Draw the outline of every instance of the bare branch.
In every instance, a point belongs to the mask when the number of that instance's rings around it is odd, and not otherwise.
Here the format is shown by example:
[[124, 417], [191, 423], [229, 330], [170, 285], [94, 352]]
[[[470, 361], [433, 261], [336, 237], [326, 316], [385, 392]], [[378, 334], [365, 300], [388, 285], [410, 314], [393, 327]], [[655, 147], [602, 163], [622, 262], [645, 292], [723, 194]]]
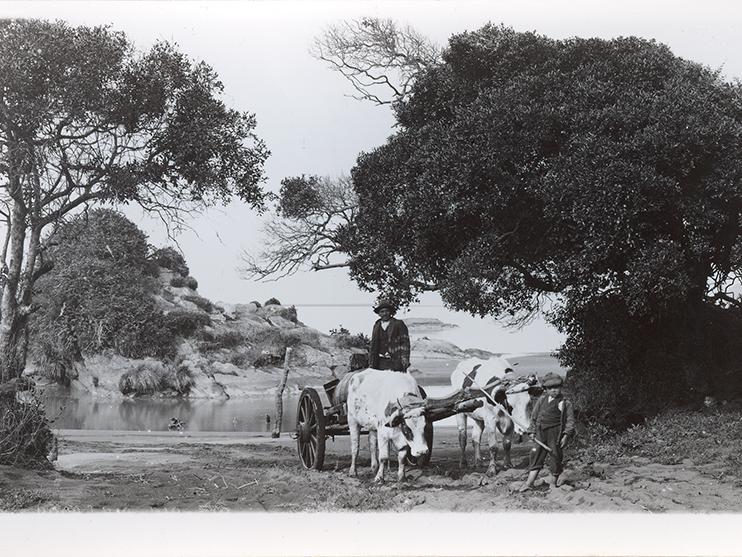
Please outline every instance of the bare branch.
[[321, 270], [348, 266], [350, 262], [336, 260], [345, 253], [342, 236], [344, 231], [354, 222], [357, 208], [357, 200], [349, 177], [343, 176], [336, 179], [327, 178], [311, 179], [310, 190], [313, 206], [304, 208], [288, 217], [278, 211], [271, 220], [265, 221], [262, 228], [264, 248], [258, 255], [243, 252], [242, 257], [244, 264], [239, 270], [247, 278], [270, 281], [291, 275], [304, 269]]
[[331, 68], [343, 75], [359, 94], [351, 96], [357, 99], [370, 101], [377, 105], [386, 105], [405, 99], [409, 94], [416, 77], [422, 71], [440, 59], [440, 48], [409, 26], [399, 27], [393, 20], [364, 17], [328, 27], [322, 35], [316, 38], [310, 50], [312, 56], [329, 64]]

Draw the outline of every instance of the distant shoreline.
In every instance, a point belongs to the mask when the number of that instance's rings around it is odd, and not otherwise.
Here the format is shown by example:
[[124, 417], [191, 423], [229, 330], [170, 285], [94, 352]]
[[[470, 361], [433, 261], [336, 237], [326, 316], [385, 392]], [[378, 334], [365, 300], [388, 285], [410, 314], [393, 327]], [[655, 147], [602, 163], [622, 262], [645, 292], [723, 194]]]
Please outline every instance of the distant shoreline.
[[[350, 307], [369, 308], [374, 304], [352, 303], [345, 304], [339, 303], [293, 303], [292, 305], [296, 307]], [[424, 307], [427, 308], [445, 308], [445, 306], [441, 304], [415, 304], [411, 307], [418, 308]]]

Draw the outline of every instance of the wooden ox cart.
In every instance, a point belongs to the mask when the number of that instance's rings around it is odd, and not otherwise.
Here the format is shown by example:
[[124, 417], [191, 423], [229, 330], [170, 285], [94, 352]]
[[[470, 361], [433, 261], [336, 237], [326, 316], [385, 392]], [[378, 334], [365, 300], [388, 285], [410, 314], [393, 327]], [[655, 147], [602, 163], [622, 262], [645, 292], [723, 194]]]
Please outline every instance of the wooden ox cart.
[[[304, 387], [298, 401], [296, 435], [298, 453], [304, 468], [321, 470], [324, 462], [326, 438], [349, 434], [346, 405], [348, 384], [353, 372], [349, 372], [341, 380], [336, 379], [324, 384], [322, 388]], [[424, 466], [429, 462], [432, 453], [433, 437], [433, 423], [458, 413], [473, 410], [484, 403], [476, 398], [484, 396], [481, 390], [462, 389], [448, 396], [440, 398], [429, 398], [421, 387], [420, 393], [425, 402], [426, 427], [424, 433], [428, 448], [427, 454], [417, 458], [408, 455], [407, 459], [410, 464]], [[362, 435], [369, 432], [361, 430]]]

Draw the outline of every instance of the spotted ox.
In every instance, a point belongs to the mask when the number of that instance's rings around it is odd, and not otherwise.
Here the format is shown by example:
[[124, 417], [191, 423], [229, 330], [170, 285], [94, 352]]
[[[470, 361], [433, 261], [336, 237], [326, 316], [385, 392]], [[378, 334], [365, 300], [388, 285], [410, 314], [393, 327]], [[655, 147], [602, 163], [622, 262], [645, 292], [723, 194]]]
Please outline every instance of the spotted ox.
[[382, 482], [384, 478], [384, 470], [389, 458], [389, 443], [392, 442], [398, 451], [398, 480], [403, 480], [405, 473], [405, 459], [408, 446], [412, 455], [416, 457], [427, 453], [428, 449], [424, 436], [425, 419], [424, 412], [424, 402], [420, 397], [416, 380], [410, 374], [384, 370], [367, 369], [353, 375], [348, 386], [347, 407], [347, 415], [351, 441], [351, 464], [349, 475], [356, 476], [356, 463], [359, 451], [361, 427], [369, 431], [372, 470], [376, 473], [374, 482]]
[[498, 444], [502, 444], [504, 454], [503, 461], [503, 468], [512, 468], [510, 452], [514, 433], [523, 434], [530, 424], [530, 414], [533, 400], [529, 392], [535, 383], [535, 379], [517, 378], [510, 363], [504, 358], [494, 358], [487, 360], [471, 358], [461, 362], [451, 375], [451, 384], [455, 389], [468, 388], [475, 389], [481, 386], [500, 406], [494, 404], [486, 397], [482, 397], [484, 405], [471, 412], [457, 414], [457, 423], [459, 434], [459, 444], [461, 449], [460, 466], [466, 469], [467, 419], [472, 418], [472, 430], [471, 437], [474, 448], [474, 466], [481, 460], [480, 446], [482, 434], [486, 430], [490, 454], [490, 460], [487, 473], [496, 473], [498, 469], [496, 463]]

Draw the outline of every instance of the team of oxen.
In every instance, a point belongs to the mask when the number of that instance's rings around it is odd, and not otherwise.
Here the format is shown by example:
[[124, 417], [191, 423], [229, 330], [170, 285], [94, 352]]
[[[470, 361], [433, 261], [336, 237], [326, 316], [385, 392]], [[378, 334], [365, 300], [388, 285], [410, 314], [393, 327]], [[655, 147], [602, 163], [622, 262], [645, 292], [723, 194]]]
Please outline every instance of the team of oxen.
[[[350, 476], [356, 476], [362, 429], [368, 431], [372, 470], [375, 474], [374, 482], [383, 482], [385, 469], [388, 464], [390, 444], [397, 448], [398, 480], [404, 479], [406, 456], [421, 457], [429, 451], [424, 433], [426, 424], [426, 404], [415, 378], [407, 373], [368, 369], [356, 373], [350, 378], [347, 397], [347, 416], [351, 441], [351, 459]], [[466, 468], [467, 425], [470, 420], [472, 427], [471, 438], [474, 451], [474, 466], [478, 465], [481, 459], [481, 439], [486, 434], [490, 456], [487, 473], [496, 473], [499, 469], [497, 464], [498, 446], [503, 448], [503, 468], [511, 467], [510, 451], [514, 436], [524, 434], [530, 423], [530, 411], [538, 387], [535, 376], [518, 378], [509, 362], [504, 357], [485, 360], [470, 358], [460, 363], [451, 375], [451, 385], [455, 390], [467, 394], [471, 391], [480, 404], [472, 405], [470, 410], [456, 414], [461, 453], [460, 466]]]

